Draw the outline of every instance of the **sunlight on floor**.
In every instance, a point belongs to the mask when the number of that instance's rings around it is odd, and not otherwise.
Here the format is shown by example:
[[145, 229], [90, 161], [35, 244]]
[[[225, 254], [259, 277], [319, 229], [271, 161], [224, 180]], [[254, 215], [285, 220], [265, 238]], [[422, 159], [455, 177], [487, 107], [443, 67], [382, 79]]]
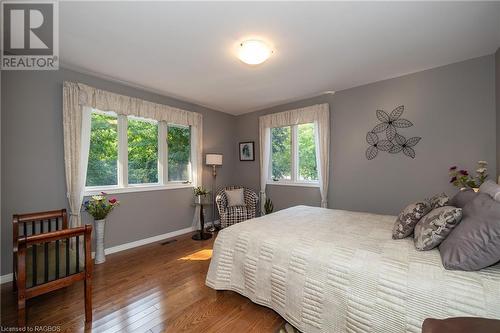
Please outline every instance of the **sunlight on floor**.
[[203, 260], [207, 260], [211, 259], [212, 255], [212, 249], [204, 249], [206, 250], [201, 250], [193, 253], [189, 255], [178, 259], [179, 260], [199, 261]]

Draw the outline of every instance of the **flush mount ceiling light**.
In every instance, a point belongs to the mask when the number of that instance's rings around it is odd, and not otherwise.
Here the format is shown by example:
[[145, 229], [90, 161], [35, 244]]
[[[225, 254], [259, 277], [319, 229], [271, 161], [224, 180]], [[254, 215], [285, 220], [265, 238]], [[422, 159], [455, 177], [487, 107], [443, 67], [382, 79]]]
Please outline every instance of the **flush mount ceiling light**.
[[247, 40], [240, 43], [238, 53], [238, 58], [245, 63], [251, 65], [257, 65], [262, 63], [268, 59], [272, 55], [273, 51], [266, 43], [260, 40]]

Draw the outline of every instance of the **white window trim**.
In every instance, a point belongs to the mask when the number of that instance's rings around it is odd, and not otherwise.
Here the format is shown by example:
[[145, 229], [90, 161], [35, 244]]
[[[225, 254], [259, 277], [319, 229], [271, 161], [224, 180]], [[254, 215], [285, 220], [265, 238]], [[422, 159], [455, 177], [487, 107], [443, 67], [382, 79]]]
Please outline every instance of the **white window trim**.
[[128, 126], [128, 121], [127, 116], [122, 115], [118, 115], [118, 168], [117, 166], [118, 187], [123, 188], [128, 187]]
[[[104, 112], [93, 108], [92, 113], [116, 116], [117, 120], [118, 152], [117, 179], [119, 185], [89, 186], [85, 186], [85, 196], [96, 195], [102, 192], [109, 194], [113, 194], [139, 192], [188, 188], [193, 188], [192, 179], [192, 168], [190, 168], [190, 176], [188, 180], [184, 181], [168, 181], [168, 146], [167, 142], [168, 132], [168, 126], [176, 126], [186, 128], [190, 127], [176, 124], [167, 124], [167, 122], [133, 116], [119, 115], [113, 112]], [[128, 184], [128, 117], [137, 120], [158, 123], [158, 183], [132, 184]], [[191, 133], [190, 151], [193, 152], [193, 142]]]
[[309, 182], [303, 181], [295, 181], [285, 180], [273, 181], [271, 180], [267, 182], [267, 185], [271, 185], [288, 186], [307, 187], [319, 187], [320, 185], [318, 181], [313, 181]]
[[[272, 135], [270, 135], [271, 145], [269, 163], [269, 169], [268, 179], [266, 183], [270, 185], [292, 186], [309, 187], [320, 187], [319, 179], [310, 181], [306, 180], [300, 180], [299, 173], [299, 162], [298, 139], [298, 127], [299, 123], [294, 125], [282, 126], [279, 127], [291, 127], [291, 154], [292, 158], [291, 165], [291, 179], [287, 179], [273, 180], [272, 177]], [[315, 137], [315, 146], [318, 144]]]
[[88, 196], [100, 194], [102, 192], [109, 194], [116, 194], [125, 193], [142, 192], [164, 190], [180, 189], [187, 188], [193, 188], [193, 185], [190, 183], [179, 182], [166, 185], [157, 184], [153, 184], [143, 185], [144, 184], [136, 185], [131, 185], [127, 187], [111, 186], [104, 186], [86, 187], [85, 192], [85, 196]]

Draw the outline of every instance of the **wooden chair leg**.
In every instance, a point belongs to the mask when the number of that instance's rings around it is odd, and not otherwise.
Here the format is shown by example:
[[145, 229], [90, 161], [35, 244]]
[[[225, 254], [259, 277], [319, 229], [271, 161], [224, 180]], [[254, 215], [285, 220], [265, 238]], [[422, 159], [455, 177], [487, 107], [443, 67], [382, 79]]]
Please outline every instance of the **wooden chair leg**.
[[17, 287], [18, 319], [18, 323], [19, 327], [26, 327], [26, 268], [25, 264], [26, 254], [26, 248], [23, 244], [19, 249], [18, 257], [16, 261], [17, 266], [16, 271], [18, 274], [16, 283]]
[[92, 322], [92, 287], [91, 278], [86, 278], [84, 282], [84, 286], [85, 290], [84, 294], [85, 306], [85, 320], [87, 323]]
[[12, 284], [13, 282], [12, 289], [13, 287], [13, 292], [16, 292], [17, 290], [17, 279], [16, 275], [17, 269], [17, 257], [15, 254], [13, 257], [13, 279]]
[[18, 295], [18, 326], [21, 327], [25, 327], [26, 325], [26, 310], [25, 312], [26, 305], [26, 301], [24, 297], [24, 295]]
[[89, 323], [92, 321], [92, 286], [93, 264], [91, 254], [91, 241], [92, 225], [86, 225], [85, 228], [85, 279], [84, 284], [85, 292], [84, 290], [85, 300], [85, 312], [86, 322]]
[[16, 275], [14, 272], [13, 275], [12, 288], [14, 293], [17, 292], [18, 288], [17, 287], [17, 282]]

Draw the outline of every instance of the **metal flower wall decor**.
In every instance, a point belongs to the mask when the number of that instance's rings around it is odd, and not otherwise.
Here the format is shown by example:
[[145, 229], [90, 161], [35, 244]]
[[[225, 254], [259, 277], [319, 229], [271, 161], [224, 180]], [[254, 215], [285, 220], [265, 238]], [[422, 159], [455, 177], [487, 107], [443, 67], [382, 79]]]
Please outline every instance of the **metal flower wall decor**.
[[415, 158], [415, 152], [413, 148], [421, 139], [421, 137], [412, 137], [408, 139], [399, 133], [398, 132], [399, 129], [406, 128], [413, 126], [413, 123], [407, 119], [401, 118], [404, 110], [404, 105], [402, 105], [397, 107], [389, 114], [382, 110], [377, 110], [376, 115], [380, 123], [375, 126], [372, 130], [367, 133], [366, 140], [369, 145], [365, 153], [367, 160], [372, 160], [377, 156], [379, 151], [384, 151], [393, 154], [403, 152], [407, 157]]

